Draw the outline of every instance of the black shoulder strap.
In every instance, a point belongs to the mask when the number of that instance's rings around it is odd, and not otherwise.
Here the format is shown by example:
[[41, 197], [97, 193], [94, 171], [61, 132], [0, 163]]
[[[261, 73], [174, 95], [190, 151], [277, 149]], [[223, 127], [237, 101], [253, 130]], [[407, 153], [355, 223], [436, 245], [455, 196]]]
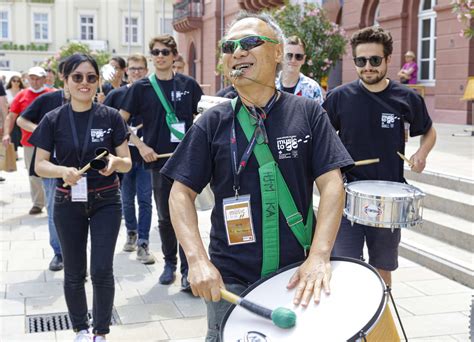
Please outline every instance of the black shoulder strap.
[[386, 109], [388, 110], [399, 117], [404, 120], [404, 116], [399, 113], [399, 112], [386, 102], [371, 92], [366, 88], [364, 86], [360, 80], [359, 80], [358, 84], [361, 89], [370, 97], [381, 105]]

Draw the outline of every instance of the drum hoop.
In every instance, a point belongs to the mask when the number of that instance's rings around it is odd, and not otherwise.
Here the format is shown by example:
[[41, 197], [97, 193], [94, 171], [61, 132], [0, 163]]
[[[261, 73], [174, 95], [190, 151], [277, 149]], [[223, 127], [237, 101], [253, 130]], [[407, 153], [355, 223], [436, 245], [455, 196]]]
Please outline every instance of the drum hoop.
[[392, 229], [390, 228], [397, 229], [408, 228], [423, 224], [423, 220], [419, 214], [417, 219], [409, 222], [398, 222], [378, 221], [376, 222], [368, 220], [364, 220], [360, 218], [358, 218], [354, 215], [350, 214], [348, 210], [344, 209], [343, 213], [346, 218], [350, 221], [355, 223], [376, 228], [385, 228]]
[[[348, 194], [355, 195], [360, 197], [365, 196], [371, 196], [370, 199], [389, 199], [393, 200], [395, 199], [399, 200], [402, 199], [411, 198], [420, 199], [425, 197], [426, 195], [422, 190], [417, 187], [407, 183], [395, 182], [390, 181], [372, 180], [362, 180], [360, 181], [356, 181], [345, 184], [345, 189]], [[393, 183], [399, 184], [406, 185], [414, 189], [414, 193], [406, 196], [401, 196], [391, 197], [380, 195], [372, 195], [362, 192], [354, 190], [349, 187], [352, 185], [359, 184], [362, 183], [376, 183], [382, 185], [393, 185]]]
[[[373, 266], [360, 260], [348, 257], [331, 257], [330, 261], [344, 261], [359, 264], [371, 270], [378, 278], [384, 290], [384, 294], [376, 312], [369, 321], [362, 327], [362, 329], [346, 341], [350, 342], [354, 342], [358, 340], [363, 336], [366, 336], [375, 325], [382, 314], [387, 302], [386, 290], [386, 286], [381, 277]], [[243, 298], [254, 289], [263, 283], [277, 275], [293, 268], [300, 266], [304, 262], [297, 262], [284, 267], [252, 284], [239, 295]], [[220, 341], [225, 342], [223, 334], [224, 332], [224, 328], [230, 315], [235, 308], [235, 305], [231, 305], [224, 315], [219, 331]]]

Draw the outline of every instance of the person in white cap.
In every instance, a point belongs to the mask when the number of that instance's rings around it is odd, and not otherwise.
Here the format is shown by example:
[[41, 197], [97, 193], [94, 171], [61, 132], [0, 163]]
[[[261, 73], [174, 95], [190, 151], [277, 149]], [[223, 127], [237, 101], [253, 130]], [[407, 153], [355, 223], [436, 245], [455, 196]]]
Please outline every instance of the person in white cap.
[[[10, 134], [13, 128], [13, 125], [19, 115], [40, 95], [55, 90], [44, 87], [46, 72], [42, 67], [36, 66], [29, 69], [28, 74], [29, 87], [17, 94], [10, 107], [10, 111], [6, 117], [4, 124], [4, 130], [2, 142], [7, 147], [11, 141], [11, 137]], [[41, 178], [34, 176], [29, 176], [30, 190], [33, 205], [29, 212], [30, 215], [40, 214], [45, 204], [45, 198]], [[34, 148], [28, 141], [32, 133], [21, 129], [22, 133], [21, 143], [23, 147], [25, 164], [28, 171], [29, 170], [32, 159]]]

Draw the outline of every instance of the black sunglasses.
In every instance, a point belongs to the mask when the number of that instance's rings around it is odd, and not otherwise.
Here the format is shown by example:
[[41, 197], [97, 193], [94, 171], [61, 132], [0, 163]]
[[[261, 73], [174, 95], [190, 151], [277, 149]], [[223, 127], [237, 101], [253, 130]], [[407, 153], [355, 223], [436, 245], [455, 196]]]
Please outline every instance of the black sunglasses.
[[75, 74], [70, 75], [71, 78], [74, 83], [82, 83], [84, 79], [84, 77], [86, 78], [86, 82], [91, 84], [96, 83], [98, 79], [98, 75], [92, 74], [84, 75], [79, 73], [75, 73]]
[[269, 38], [265, 36], [255, 35], [251, 35], [253, 36], [249, 36], [236, 40], [228, 40], [222, 41], [221, 45], [222, 53], [226, 54], [230, 54], [234, 53], [239, 46], [242, 50], [248, 51], [265, 43], [265, 41], [273, 43], [278, 45], [279, 42], [273, 39]]
[[368, 60], [370, 64], [370, 65], [374, 67], [376, 67], [380, 66], [384, 58], [385, 57], [377, 56], [371, 56], [367, 58], [365, 57], [356, 57], [353, 59], [356, 66], [361, 68], [365, 66], [366, 64]]
[[163, 49], [161, 50], [156, 48], [150, 51], [150, 54], [154, 56], [159, 56], [161, 52], [161, 54], [166, 57], [170, 55], [171, 54], [171, 50], [167, 49]]
[[302, 61], [304, 58], [304, 54], [296, 53], [297, 54], [291, 53], [286, 53], [285, 56], [288, 61], [290, 61], [294, 58], [293, 57], [298, 61]]

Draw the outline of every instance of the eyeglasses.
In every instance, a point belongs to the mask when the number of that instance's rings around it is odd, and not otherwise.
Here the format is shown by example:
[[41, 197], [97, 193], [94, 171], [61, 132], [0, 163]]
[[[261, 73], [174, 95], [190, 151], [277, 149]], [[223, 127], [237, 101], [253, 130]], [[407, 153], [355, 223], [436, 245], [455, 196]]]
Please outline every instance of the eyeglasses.
[[366, 64], [368, 60], [370, 64], [370, 65], [374, 67], [376, 67], [380, 66], [384, 58], [385, 57], [377, 56], [371, 56], [367, 58], [365, 57], [356, 57], [353, 59], [356, 66], [360, 68], [364, 67]]
[[296, 53], [297, 54], [290, 53], [286, 53], [285, 58], [289, 61], [290, 61], [294, 58], [293, 57], [298, 61], [302, 61], [304, 58], [304, 54]]
[[11, 82], [15, 82], [18, 83], [21, 81], [18, 79], [12, 79]]
[[161, 54], [166, 57], [170, 55], [171, 54], [171, 50], [167, 49], [161, 49], [163, 50], [157, 49], [152, 49], [150, 52], [151, 55], [155, 56], [159, 56], [161, 52]]
[[265, 41], [270, 42], [275, 44], [279, 44], [278, 41], [265, 36], [255, 35], [251, 35], [253, 36], [249, 36], [236, 40], [228, 40], [222, 41], [221, 45], [222, 53], [226, 54], [230, 54], [234, 53], [237, 48], [241, 48], [243, 50], [248, 51], [265, 43]]
[[130, 72], [140, 72], [145, 70], [145, 68], [143, 67], [129, 67], [128, 70]]
[[98, 75], [92, 74], [85, 75], [78, 73], [77, 73], [75, 74], [70, 75], [71, 78], [74, 83], [82, 83], [84, 79], [84, 77], [86, 78], [86, 82], [92, 84], [98, 81]]

